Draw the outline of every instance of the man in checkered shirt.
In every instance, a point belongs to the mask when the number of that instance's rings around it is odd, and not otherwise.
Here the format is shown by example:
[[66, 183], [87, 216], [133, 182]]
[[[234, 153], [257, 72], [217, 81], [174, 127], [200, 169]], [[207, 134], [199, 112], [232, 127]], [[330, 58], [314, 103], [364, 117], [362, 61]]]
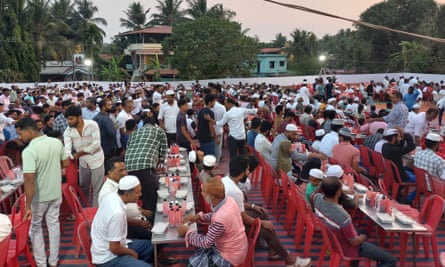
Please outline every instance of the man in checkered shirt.
[[[445, 161], [438, 155], [436, 153], [438, 150], [440, 145], [441, 139], [440, 135], [433, 133], [428, 133], [425, 139], [426, 149], [416, 152], [414, 159], [414, 165], [419, 168], [423, 169], [430, 174], [434, 176], [440, 177], [441, 179], [445, 179]], [[429, 184], [428, 179], [427, 182], [428, 190], [432, 191], [431, 190], [431, 186]]]
[[154, 120], [152, 112], [148, 112], [143, 115], [144, 126], [130, 135], [125, 154], [125, 162], [129, 175], [133, 175], [139, 178], [142, 188], [142, 208], [151, 211], [155, 214], [156, 210], [157, 190], [159, 186], [159, 182], [156, 173], [156, 168], [159, 162], [163, 162], [167, 155], [168, 150], [166, 134], [161, 128], [154, 126]]

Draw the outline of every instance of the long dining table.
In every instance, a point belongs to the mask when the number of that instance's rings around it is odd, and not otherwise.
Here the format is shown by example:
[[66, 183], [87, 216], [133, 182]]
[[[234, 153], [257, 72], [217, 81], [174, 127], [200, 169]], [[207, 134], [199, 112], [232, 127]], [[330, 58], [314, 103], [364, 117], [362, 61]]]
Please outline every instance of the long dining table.
[[[180, 177], [181, 187], [178, 191], [186, 190], [187, 204], [186, 210], [184, 216], [190, 215], [195, 213], [190, 167], [188, 160], [187, 153], [181, 153], [181, 161], [179, 166], [172, 167], [168, 167], [166, 173], [159, 173], [160, 184], [158, 192], [157, 207], [153, 228], [155, 228], [157, 224], [169, 224], [169, 217], [163, 215], [163, 205], [164, 199], [168, 199], [168, 201], [174, 201], [178, 200], [180, 203], [185, 198], [175, 196], [165, 195], [168, 189], [165, 179], [170, 173], [178, 174]], [[158, 245], [164, 244], [185, 243], [184, 237], [180, 237], [177, 231], [177, 227], [172, 227], [168, 226], [162, 233], [156, 233], [152, 231], [152, 243], [154, 250], [154, 267], [158, 267]], [[190, 230], [197, 230], [197, 223], [189, 224]]]
[[[413, 219], [411, 219], [411, 223], [407, 224], [401, 223], [397, 218], [397, 216], [405, 216], [402, 212], [394, 208], [392, 208], [391, 220], [387, 222], [383, 222], [380, 215], [384, 215], [387, 213], [381, 213], [377, 212], [375, 208], [367, 206], [363, 201], [359, 201], [358, 209], [384, 231], [388, 233], [398, 233], [402, 235], [406, 235], [411, 234], [412, 238], [413, 247], [413, 251], [412, 256], [413, 266], [416, 266], [416, 239], [415, 237], [416, 233], [429, 231], [426, 227], [420, 224]], [[401, 242], [400, 247], [401, 267], [405, 267], [405, 261], [407, 246], [407, 242]], [[379, 236], [377, 233], [377, 239]]]

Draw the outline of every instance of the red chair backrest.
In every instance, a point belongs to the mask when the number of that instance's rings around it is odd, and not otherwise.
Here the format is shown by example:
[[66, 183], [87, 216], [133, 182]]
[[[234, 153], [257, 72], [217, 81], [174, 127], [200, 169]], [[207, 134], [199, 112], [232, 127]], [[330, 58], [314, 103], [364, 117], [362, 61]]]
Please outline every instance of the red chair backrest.
[[371, 151], [372, 159], [374, 165], [378, 174], [385, 174], [385, 166], [383, 161], [383, 157], [382, 154], [375, 151]]
[[78, 233], [78, 238], [80, 241], [80, 243], [88, 261], [88, 266], [90, 267], [95, 265], [92, 264], [91, 245], [90, 226], [90, 224], [86, 221], [84, 221], [79, 225], [77, 235]]
[[1, 242], [0, 240], [0, 255], [2, 255], [2, 257], [0, 257], [0, 267], [5, 267], [6, 265], [7, 258], [9, 246], [9, 242], [11, 237], [11, 233], [2, 240]]
[[254, 267], [254, 257], [255, 249], [261, 227], [261, 220], [257, 217], [254, 222], [251, 226], [249, 233], [247, 237], [248, 241], [248, 252], [246, 256], [244, 263], [240, 266], [245, 267]]
[[69, 188], [72, 186], [64, 182], [64, 184], [62, 184], [62, 193], [65, 201], [67, 201], [68, 205], [73, 213], [76, 214], [77, 214], [77, 209], [73, 199]]
[[361, 145], [359, 146], [360, 156], [363, 161], [363, 163], [366, 168], [370, 168], [373, 167], [372, 164], [370, 154], [370, 149], [368, 147]]
[[14, 256], [17, 257], [22, 254], [27, 246], [28, 242], [29, 229], [30, 225], [30, 219], [19, 222], [14, 228], [14, 231], [16, 238], [15, 246], [14, 250], [15, 250]]
[[280, 169], [279, 172], [279, 178], [281, 178], [281, 186], [283, 191], [283, 195], [287, 197], [289, 194], [289, 180], [288, 176], [285, 172]]
[[445, 198], [445, 180], [442, 180], [441, 178], [431, 175], [430, 174], [430, 179], [433, 193], [438, 195], [442, 197], [443, 198]]
[[388, 192], [385, 182], [384, 183], [383, 179], [378, 179], [378, 183], [381, 193], [382, 193], [386, 196], [391, 196], [388, 193]]
[[401, 183], [402, 183], [402, 179], [400, 175], [399, 170], [396, 164], [392, 161], [388, 159], [384, 159], [385, 166], [386, 168], [386, 172], [391, 176], [389, 177], [393, 177], [394, 181], [394, 182]]
[[336, 237], [328, 227], [324, 223], [320, 221], [319, 224], [321, 232], [322, 232], [323, 244], [327, 246], [327, 249], [333, 253], [339, 254], [342, 258], [343, 256], [343, 251]]
[[413, 170], [416, 177], [416, 181], [417, 187], [418, 192], [428, 193], [428, 184], [427, 179], [429, 179], [426, 174], [426, 171], [423, 169], [413, 166]]
[[65, 169], [65, 171], [66, 183], [72, 186], [77, 186], [78, 184], [78, 170], [77, 161], [71, 160], [70, 159], [69, 164]]
[[419, 222], [427, 224], [433, 231], [435, 231], [442, 217], [444, 211], [445, 205], [445, 201], [441, 196], [433, 194], [427, 198], [423, 206], [419, 215]]
[[78, 214], [82, 216], [83, 218], [83, 220], [88, 220], [88, 216], [85, 213], [82, 206], [80, 201], [78, 197], [77, 198], [77, 193], [74, 188], [75, 187], [69, 186], [68, 185], [68, 189], [71, 195], [74, 206], [76, 210], [75, 209], [76, 214]]
[[246, 145], [246, 149], [247, 153], [251, 155], [255, 155], [255, 150], [251, 145], [247, 144]]
[[25, 198], [26, 198], [25, 194], [21, 194], [12, 207], [11, 212], [11, 219], [10, 217], [13, 226], [15, 226], [19, 222], [23, 220], [23, 218], [25, 211]]

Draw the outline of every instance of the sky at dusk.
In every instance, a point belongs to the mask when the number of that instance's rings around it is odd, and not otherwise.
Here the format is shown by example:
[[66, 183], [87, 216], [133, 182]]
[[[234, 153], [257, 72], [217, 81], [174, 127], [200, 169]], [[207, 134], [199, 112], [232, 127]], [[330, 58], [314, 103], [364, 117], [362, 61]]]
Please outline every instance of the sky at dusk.
[[[234, 20], [242, 23], [243, 29], [250, 29], [247, 34], [251, 36], [258, 36], [261, 41], [267, 42], [273, 40], [276, 34], [281, 33], [287, 36], [297, 28], [304, 30], [314, 32], [319, 39], [326, 34], [335, 34], [338, 30], [352, 27], [351, 23], [283, 7], [261, 0], [208, 0], [209, 7], [217, 3], [223, 3], [224, 7], [235, 11], [237, 15]], [[358, 19], [360, 14], [373, 5], [383, 1], [377, 0], [337, 0], [333, 1], [319, 0], [287, 0], [287, 3], [291, 3], [353, 19]], [[122, 0], [118, 1], [102, 0], [93, 0], [94, 4], [98, 7], [99, 11], [95, 16], [105, 18], [109, 24], [103, 29], [107, 32], [106, 41], [118, 33], [126, 31], [126, 29], [120, 27], [120, 18], [126, 15], [123, 13], [134, 0]], [[149, 15], [157, 11], [156, 7], [157, 3], [156, 0], [139, 0], [145, 8], [151, 8]], [[183, 9], [189, 7], [184, 0]], [[438, 3], [445, 4], [445, 0], [439, 0]], [[286, 2], [286, 0], [277, 0], [280, 2]]]

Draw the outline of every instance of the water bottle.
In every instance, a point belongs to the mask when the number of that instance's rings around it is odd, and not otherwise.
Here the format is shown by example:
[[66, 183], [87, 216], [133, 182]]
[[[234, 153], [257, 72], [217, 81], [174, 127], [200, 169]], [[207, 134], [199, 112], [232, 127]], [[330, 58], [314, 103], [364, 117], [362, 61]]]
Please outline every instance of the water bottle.
[[182, 214], [181, 213], [181, 206], [179, 205], [176, 210], [175, 215], [175, 225], [176, 227], [180, 225], [181, 223]]
[[164, 217], [168, 216], [168, 211], [169, 207], [168, 204], [167, 199], [164, 199], [163, 202], [163, 215]]
[[187, 199], [185, 196], [182, 202], [182, 206], [181, 204], [182, 208], [182, 214], [185, 214], [187, 209]]
[[175, 221], [174, 210], [172, 207], [169, 211], [168, 216], [169, 227], [172, 228], [173, 228], [176, 226], [174, 225]]

